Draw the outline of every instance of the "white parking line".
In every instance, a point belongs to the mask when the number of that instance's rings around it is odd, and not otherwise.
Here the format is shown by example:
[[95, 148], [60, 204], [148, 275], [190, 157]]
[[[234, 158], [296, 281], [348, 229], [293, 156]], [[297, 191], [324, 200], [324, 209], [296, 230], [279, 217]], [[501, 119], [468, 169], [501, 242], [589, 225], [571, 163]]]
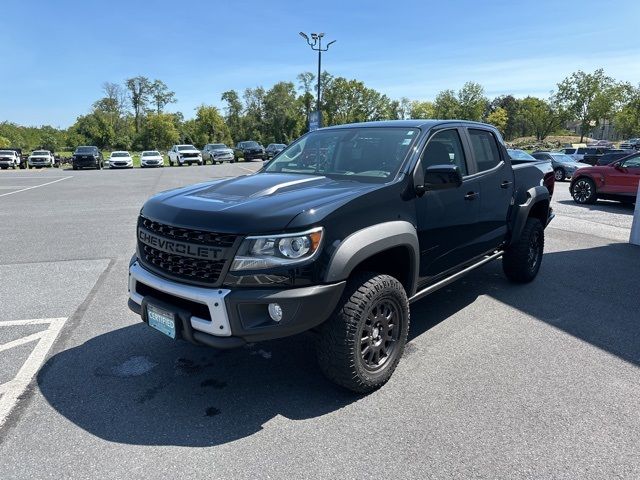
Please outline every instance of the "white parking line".
[[253, 170], [249, 168], [238, 165], [236, 166], [241, 169], [242, 169], [251, 173], [255, 173], [256, 171], [257, 170]]
[[42, 184], [28, 187], [18, 190], [1, 194], [0, 193], [0, 197], [1, 197], [33, 189], [41, 187], [62, 181], [70, 178], [74, 178], [71, 176], [67, 176], [69, 177], [62, 177], [56, 180]]
[[14, 379], [0, 385], [0, 428], [4, 425], [10, 413], [26, 390], [28, 386], [46, 358], [47, 354], [61, 330], [67, 318], [46, 318], [42, 319], [16, 320], [12, 321], [0, 321], [0, 328], [4, 326], [14, 326], [40, 324], [49, 324], [48, 328], [40, 332], [0, 345], [0, 352], [5, 350], [37, 340], [38, 342], [25, 362], [18, 372]]

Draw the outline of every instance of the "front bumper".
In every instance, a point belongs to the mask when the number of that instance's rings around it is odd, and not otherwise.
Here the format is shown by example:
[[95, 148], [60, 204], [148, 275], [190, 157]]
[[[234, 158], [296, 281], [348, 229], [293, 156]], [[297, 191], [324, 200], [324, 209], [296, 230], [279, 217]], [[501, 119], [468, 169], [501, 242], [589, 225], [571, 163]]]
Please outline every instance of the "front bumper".
[[113, 161], [109, 161], [109, 168], [131, 168], [133, 167], [133, 163], [131, 162]]
[[18, 163], [12, 160], [0, 160], [0, 166], [10, 167], [13, 166], [17, 164]]
[[266, 154], [261, 152], [254, 152], [248, 153], [250, 152], [245, 152], [242, 157], [246, 160], [260, 159], [263, 160], [267, 158]]
[[53, 163], [51, 160], [47, 160], [29, 159], [28, 161], [28, 165], [31, 166], [41, 166], [48, 167], [53, 165]]
[[164, 166], [164, 161], [158, 160], [151, 160], [147, 161], [141, 161], [141, 166], [146, 167], [160, 167]]
[[[182, 337], [194, 343], [203, 344], [218, 348], [232, 348], [251, 342], [285, 337], [306, 331], [324, 322], [331, 315], [341, 296], [346, 282], [291, 289], [245, 289], [205, 288], [173, 282], [150, 272], [134, 260], [129, 268], [129, 308], [146, 320], [146, 303], [150, 301], [167, 307], [178, 314]], [[270, 303], [279, 303], [284, 315], [280, 322], [275, 322], [269, 317], [267, 308]]]
[[229, 154], [213, 155], [213, 160], [218, 162], [231, 161], [235, 158], [234, 157], [233, 153], [227, 153]]
[[89, 158], [91, 159], [76, 159], [72, 160], [72, 165], [78, 167], [91, 167], [95, 168], [99, 165], [99, 161], [94, 158]]

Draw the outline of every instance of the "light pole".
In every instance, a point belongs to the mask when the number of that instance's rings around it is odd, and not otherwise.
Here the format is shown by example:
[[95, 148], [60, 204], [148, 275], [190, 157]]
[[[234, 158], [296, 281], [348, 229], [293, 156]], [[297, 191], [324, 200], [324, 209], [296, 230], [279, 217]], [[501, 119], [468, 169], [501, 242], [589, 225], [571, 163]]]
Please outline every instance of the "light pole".
[[311, 33], [309, 39], [309, 36], [303, 32], [299, 32], [300, 36], [306, 40], [311, 49], [318, 52], [318, 63], [317, 86], [317, 114], [319, 123], [321, 123], [320, 115], [321, 105], [321, 60], [322, 52], [326, 52], [332, 44], [336, 42], [336, 40], [330, 41], [323, 49], [322, 44], [322, 38], [324, 37], [324, 33]]

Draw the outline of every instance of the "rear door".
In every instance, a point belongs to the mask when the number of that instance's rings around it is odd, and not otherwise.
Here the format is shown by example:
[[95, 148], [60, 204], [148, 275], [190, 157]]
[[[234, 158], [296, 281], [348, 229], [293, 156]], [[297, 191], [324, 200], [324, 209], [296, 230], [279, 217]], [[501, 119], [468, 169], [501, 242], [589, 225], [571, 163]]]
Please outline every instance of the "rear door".
[[466, 134], [475, 167], [477, 173], [472, 177], [479, 182], [479, 204], [476, 245], [481, 254], [500, 246], [506, 238], [508, 230], [508, 218], [514, 195], [514, 175], [509, 158], [502, 143], [493, 130], [480, 127], [466, 128]]
[[420, 248], [420, 277], [425, 278], [436, 276], [478, 255], [474, 242], [477, 237], [476, 229], [479, 206], [479, 181], [471, 176], [472, 172], [468, 159], [469, 154], [463, 141], [460, 129], [448, 127], [434, 132], [423, 149], [417, 168], [426, 168], [433, 165], [452, 164], [457, 165], [463, 177], [463, 183], [460, 187], [442, 190], [427, 191], [422, 197], [416, 199], [416, 208], [417, 226]]

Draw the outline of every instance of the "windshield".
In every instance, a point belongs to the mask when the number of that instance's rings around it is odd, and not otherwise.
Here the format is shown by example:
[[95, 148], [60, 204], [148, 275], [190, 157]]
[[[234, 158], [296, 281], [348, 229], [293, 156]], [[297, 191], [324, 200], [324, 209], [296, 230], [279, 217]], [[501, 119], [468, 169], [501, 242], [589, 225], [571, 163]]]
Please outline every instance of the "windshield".
[[573, 158], [565, 154], [559, 153], [551, 153], [552, 156], [554, 160], [565, 163], [568, 162], [574, 162]]
[[141, 156], [160, 156], [160, 153], [157, 151], [146, 151], [142, 152]]
[[111, 157], [128, 157], [130, 156], [128, 152], [113, 152], [111, 155]]
[[180, 145], [182, 146], [178, 146], [178, 151], [195, 150], [197, 149], [192, 145]]
[[85, 154], [91, 154], [95, 152], [95, 151], [94, 147], [87, 146], [85, 147], [77, 147], [76, 152], [74, 153]]
[[351, 180], [382, 183], [396, 175], [415, 139], [418, 135], [418, 129], [390, 127], [386, 128], [363, 127], [361, 128], [345, 128], [316, 131], [304, 136], [284, 150], [278, 157], [266, 166], [265, 172], [275, 172], [309, 174], [318, 174]]
[[215, 150], [218, 149], [224, 149], [229, 148], [224, 144], [212, 144], [210, 148]]
[[257, 142], [253, 141], [247, 141], [245, 142], [241, 142], [240, 145], [241, 148], [254, 148], [259, 147], [259, 144]]
[[518, 160], [519, 160], [537, 161], [538, 160], [526, 152], [522, 150], [512, 149], [508, 149], [508, 153], [511, 159]]
[[9, 150], [0, 150], [0, 154], [3, 155], [12, 155], [16, 152]]
[[35, 155], [41, 156], [48, 155], [51, 153], [48, 151], [41, 150], [43, 151], [34, 151], [33, 150], [32, 155], [36, 156]]

